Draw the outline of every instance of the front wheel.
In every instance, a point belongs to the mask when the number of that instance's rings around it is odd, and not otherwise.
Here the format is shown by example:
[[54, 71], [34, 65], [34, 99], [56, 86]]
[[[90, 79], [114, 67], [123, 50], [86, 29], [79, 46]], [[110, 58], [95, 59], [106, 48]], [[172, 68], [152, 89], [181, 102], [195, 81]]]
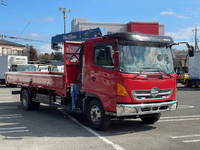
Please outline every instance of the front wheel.
[[141, 115], [140, 118], [143, 122], [145, 124], [153, 124], [159, 120], [161, 115], [160, 113], [156, 114], [152, 114], [148, 115], [150, 114], [146, 115]]
[[100, 130], [104, 130], [109, 127], [110, 123], [110, 119], [109, 116], [106, 115], [102, 105], [98, 100], [94, 99], [95, 100], [92, 100], [89, 104], [87, 111], [87, 116], [89, 123], [90, 126], [95, 129]]

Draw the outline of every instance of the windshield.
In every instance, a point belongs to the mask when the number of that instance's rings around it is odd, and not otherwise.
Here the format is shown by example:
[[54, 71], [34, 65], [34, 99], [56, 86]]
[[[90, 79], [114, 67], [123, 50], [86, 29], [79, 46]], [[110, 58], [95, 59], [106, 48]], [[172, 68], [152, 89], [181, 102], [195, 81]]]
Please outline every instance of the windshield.
[[33, 65], [18, 65], [16, 71], [23, 72], [35, 72], [36, 71], [36, 67]]
[[127, 45], [119, 45], [119, 70], [120, 72], [129, 73], [134, 73], [153, 74], [158, 74], [165, 73], [163, 74], [174, 73], [172, 56], [171, 50], [170, 48], [162, 47], [143, 46]]

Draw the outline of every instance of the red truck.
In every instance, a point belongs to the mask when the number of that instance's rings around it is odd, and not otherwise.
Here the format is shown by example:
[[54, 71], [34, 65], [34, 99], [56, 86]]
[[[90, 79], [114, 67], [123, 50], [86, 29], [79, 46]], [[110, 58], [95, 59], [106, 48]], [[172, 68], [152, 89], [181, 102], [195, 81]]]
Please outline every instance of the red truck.
[[161, 112], [176, 110], [177, 106], [176, 93], [176, 75], [174, 72], [172, 55], [171, 51], [171, 47], [174, 43], [171, 37], [127, 32], [128, 33], [116, 33], [86, 40], [82, 42], [64, 41], [64, 73], [60, 73], [22, 72], [10, 72], [6, 73], [6, 80], [7, 84], [16, 84], [21, 86], [21, 104], [24, 110], [31, 110], [38, 109], [41, 103], [46, 103], [51, 105], [62, 106], [63, 109], [82, 114], [87, 117], [90, 127], [97, 129], [104, 129], [109, 126], [111, 118], [140, 118], [146, 124], [152, 124], [159, 120]]

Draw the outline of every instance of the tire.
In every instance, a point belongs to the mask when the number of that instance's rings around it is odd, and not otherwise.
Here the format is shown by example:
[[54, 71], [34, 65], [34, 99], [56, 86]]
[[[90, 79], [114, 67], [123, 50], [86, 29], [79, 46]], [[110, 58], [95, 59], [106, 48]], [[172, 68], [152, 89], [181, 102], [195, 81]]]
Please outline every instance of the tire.
[[21, 93], [21, 105], [23, 109], [27, 111], [32, 110], [38, 109], [40, 105], [40, 103], [32, 101], [32, 98], [30, 92], [29, 93], [28, 89], [23, 89]]
[[189, 87], [189, 80], [185, 80], [184, 85], [186, 86], [184, 87]]
[[185, 82], [185, 87], [190, 88], [192, 88], [192, 82], [191, 81], [187, 79]]
[[160, 113], [156, 114], [144, 115], [139, 116], [141, 117], [140, 118], [144, 124], [153, 124], [159, 120], [161, 115]]
[[106, 115], [104, 109], [102, 105], [97, 99], [93, 99], [89, 104], [87, 108], [87, 116], [89, 124], [90, 127], [95, 129], [98, 130], [104, 130], [108, 128], [110, 124], [110, 120], [109, 116]]

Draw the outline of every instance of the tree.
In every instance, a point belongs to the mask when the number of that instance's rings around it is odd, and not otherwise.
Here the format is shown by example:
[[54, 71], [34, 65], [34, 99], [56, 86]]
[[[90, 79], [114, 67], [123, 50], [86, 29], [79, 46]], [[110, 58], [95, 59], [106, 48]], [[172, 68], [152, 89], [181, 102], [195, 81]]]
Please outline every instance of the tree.
[[26, 45], [26, 49], [24, 50], [23, 50], [22, 54], [23, 56], [27, 56], [29, 61], [37, 61], [38, 59], [38, 54], [37, 49], [36, 49], [32, 46]]
[[39, 60], [46, 60], [47, 61], [53, 59], [51, 58], [52, 56], [50, 54], [46, 53], [42, 54], [39, 55]]
[[53, 59], [55, 60], [62, 61], [63, 61], [64, 57], [62, 53], [60, 52], [55, 52], [54, 55]]
[[63, 62], [64, 56], [62, 53], [58, 52], [54, 52], [50, 53], [45, 53], [39, 54], [38, 58], [40, 59], [38, 60], [45, 61], [54, 60]]
[[29, 61], [37, 61], [38, 59], [38, 54], [36, 49], [32, 46], [30, 46], [29, 49]]

